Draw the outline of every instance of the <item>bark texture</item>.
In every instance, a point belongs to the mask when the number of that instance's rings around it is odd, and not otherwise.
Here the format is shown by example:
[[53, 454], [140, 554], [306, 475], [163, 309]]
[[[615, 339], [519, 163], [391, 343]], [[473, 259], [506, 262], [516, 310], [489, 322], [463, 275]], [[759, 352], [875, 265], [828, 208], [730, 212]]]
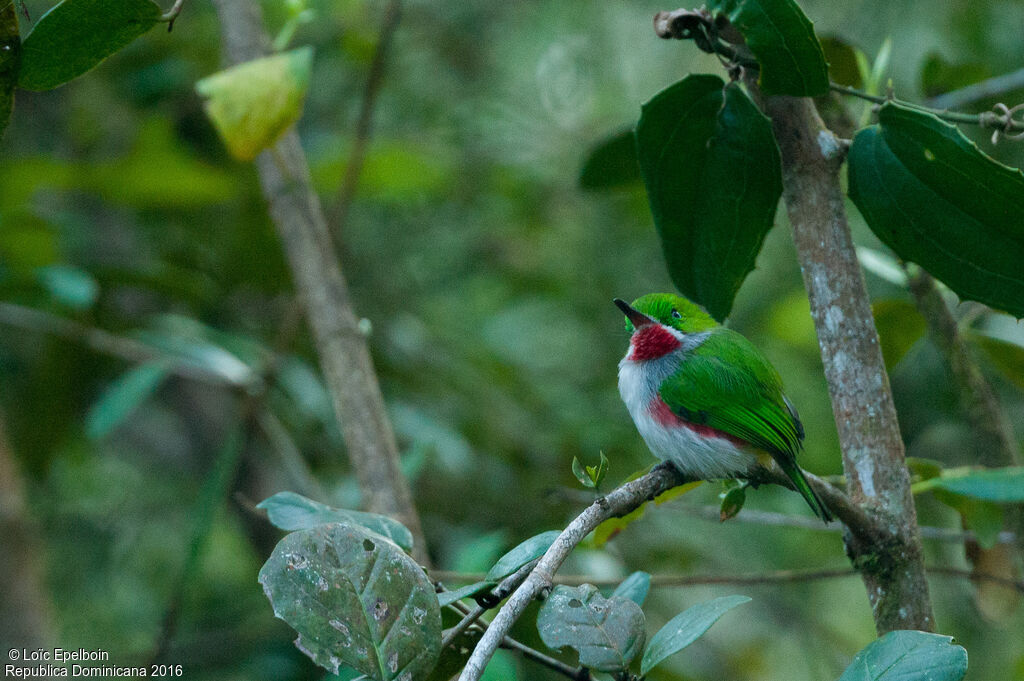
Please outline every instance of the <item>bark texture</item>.
[[29, 514], [24, 493], [23, 479], [6, 437], [2, 420], [0, 420], [0, 547], [0, 571], [5, 575], [4, 586], [0, 593], [0, 639], [13, 647], [29, 649], [48, 648], [55, 644], [52, 608], [45, 583], [42, 543], [39, 539], [40, 530]]
[[818, 337], [843, 457], [843, 464], [851, 499], [877, 518], [881, 527], [888, 529], [886, 540], [867, 543], [854, 533], [845, 533], [847, 552], [864, 579], [879, 635], [895, 629], [934, 630], [934, 620], [902, 441], [868, 297], [847, 222], [839, 171], [845, 152], [844, 146], [826, 129], [810, 99], [778, 96], [761, 98], [762, 108], [771, 119], [783, 164], [783, 194]]
[[[291, 272], [317, 347], [320, 363], [344, 435], [346, 446], [367, 510], [395, 517], [409, 528], [414, 538], [414, 558], [426, 564], [427, 556], [419, 519], [406, 478], [401, 473], [395, 436], [388, 418], [364, 333], [360, 331], [319, 200], [312, 188], [306, 159], [296, 132], [290, 129], [273, 148], [260, 154], [257, 160], [260, 182], [273, 220], [284, 246]], [[215, 0], [227, 63], [234, 64], [263, 56], [269, 51], [269, 40], [263, 27], [259, 4], [248, 0]]]

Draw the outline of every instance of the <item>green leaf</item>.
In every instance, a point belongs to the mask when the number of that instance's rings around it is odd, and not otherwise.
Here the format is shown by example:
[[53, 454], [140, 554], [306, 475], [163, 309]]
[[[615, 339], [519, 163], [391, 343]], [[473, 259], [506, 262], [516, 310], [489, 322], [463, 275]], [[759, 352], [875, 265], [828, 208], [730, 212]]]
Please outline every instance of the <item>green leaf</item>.
[[967, 652], [960, 646], [952, 643], [952, 637], [912, 630], [899, 630], [890, 632], [868, 645], [858, 653], [838, 681], [959, 681], [967, 671]]
[[42, 285], [56, 301], [70, 308], [77, 310], [89, 309], [99, 296], [99, 286], [95, 279], [87, 272], [79, 268], [66, 265], [48, 265], [37, 270], [37, 275]]
[[11, 115], [14, 103], [14, 88], [17, 83], [21, 57], [21, 44], [18, 19], [16, 7], [14, 2], [8, 2], [0, 11], [0, 139], [2, 139]]
[[93, 440], [102, 439], [127, 419], [141, 403], [153, 395], [169, 373], [168, 361], [158, 360], [141, 364], [125, 373], [110, 385], [92, 406], [85, 418], [85, 428], [87, 436]]
[[982, 81], [994, 75], [986, 64], [982, 62], [973, 62], [955, 63], [948, 61], [939, 54], [932, 52], [926, 57], [920, 75], [920, 84], [923, 95], [928, 98], [935, 97], [940, 94], [960, 89], [977, 82]]
[[485, 580], [497, 582], [513, 573], [524, 565], [543, 555], [560, 534], [559, 530], [552, 530], [534, 536], [524, 541], [502, 556], [486, 575]]
[[916, 306], [909, 302], [900, 300], [881, 300], [871, 304], [886, 369], [889, 373], [906, 355], [918, 340], [923, 337], [926, 331], [926, 323]]
[[275, 143], [280, 136], [300, 118], [312, 68], [312, 48], [304, 47], [284, 53], [261, 58], [231, 67], [196, 82], [196, 91], [206, 99], [205, 110], [232, 155], [239, 160], [252, 160], [263, 150]]
[[149, 30], [160, 19], [161, 9], [149, 0], [64, 0], [40, 18], [23, 43], [18, 85], [23, 88], [38, 91], [52, 89], [87, 72]]
[[377, 680], [423, 679], [431, 672], [441, 650], [441, 618], [437, 598], [424, 572], [411, 558], [376, 534], [356, 525], [335, 523], [287, 534], [278, 544], [258, 576], [276, 615], [300, 633], [295, 645], [318, 664], [336, 674], [340, 665], [347, 665]]
[[497, 582], [486, 581], [482, 581], [467, 585], [452, 591], [445, 591], [437, 594], [439, 605], [442, 608], [459, 600], [476, 595], [495, 586]]
[[828, 70], [823, 51], [814, 32], [812, 23], [794, 0], [709, 0], [706, 7], [717, 14], [724, 14], [741, 33], [760, 64], [759, 85], [766, 95], [781, 94], [797, 96], [817, 96], [825, 94], [829, 89]]
[[874, 233], [903, 260], [916, 262], [963, 298], [975, 300], [1022, 317], [1024, 313], [1024, 180], [1021, 172], [990, 159], [955, 128], [932, 115], [889, 102], [879, 110], [879, 124], [858, 132], [849, 154], [849, 194]]
[[738, 486], [730, 489], [721, 495], [722, 500], [720, 507], [720, 520], [723, 522], [732, 518], [738, 515], [745, 503], [745, 486]]
[[406, 551], [411, 550], [413, 543], [411, 532], [401, 523], [386, 516], [371, 513], [335, 508], [307, 498], [296, 493], [286, 491], [277, 493], [259, 503], [256, 507], [266, 511], [270, 522], [279, 528], [287, 531], [310, 529], [324, 524], [341, 522], [360, 526], [392, 541]]
[[858, 49], [837, 36], [827, 36], [820, 39], [820, 43], [828, 66], [828, 72], [831, 80], [839, 84], [861, 89], [863, 80], [858, 63]]
[[912, 492], [917, 493], [937, 488], [965, 496], [998, 503], [1017, 503], [1024, 502], [1024, 467], [1005, 467], [995, 469], [981, 470], [973, 469], [944, 471], [942, 476], [923, 481], [912, 486]]
[[605, 599], [592, 584], [584, 584], [578, 587], [556, 586], [544, 603], [538, 615], [537, 624], [541, 639], [550, 648], [559, 649], [567, 645], [579, 652], [579, 665], [600, 671], [614, 673], [625, 669], [643, 646], [645, 619], [639, 605], [630, 599], [615, 597]]
[[1003, 528], [1004, 522], [1003, 508], [994, 502], [981, 500], [953, 493], [941, 488], [933, 488], [932, 492], [936, 499], [958, 511], [966, 527], [974, 532], [979, 545], [983, 549], [991, 549], [997, 544], [999, 535]]
[[641, 661], [641, 674], [646, 675], [653, 668], [670, 656], [683, 649], [705, 633], [719, 618], [734, 607], [750, 601], [749, 596], [733, 595], [718, 598], [693, 606], [671, 619], [651, 639]]
[[571, 464], [571, 468], [574, 476], [584, 487], [591, 488], [595, 487], [594, 483], [583, 464], [579, 461], [578, 457], [574, 456]]
[[592, 147], [581, 169], [579, 181], [581, 187], [590, 190], [618, 188], [635, 185], [641, 180], [640, 170], [637, 157], [636, 140], [634, 129], [630, 128], [614, 133]]
[[640, 606], [642, 606], [650, 587], [651, 577], [649, 573], [642, 571], [636, 571], [631, 574], [618, 585], [611, 595], [612, 598], [625, 598], [631, 600]]
[[965, 330], [964, 337], [980, 348], [988, 359], [1001, 374], [1019, 387], [1024, 389], [1024, 347], [1012, 342], [991, 336], [971, 330]]
[[691, 75], [663, 90], [644, 105], [636, 133], [640, 164], [654, 220], [672, 280], [682, 293], [704, 306], [719, 321], [729, 314], [735, 296], [747, 274], [752, 270], [766, 234], [771, 229], [782, 186], [779, 154], [769, 122], [735, 82], [725, 87], [717, 76]]

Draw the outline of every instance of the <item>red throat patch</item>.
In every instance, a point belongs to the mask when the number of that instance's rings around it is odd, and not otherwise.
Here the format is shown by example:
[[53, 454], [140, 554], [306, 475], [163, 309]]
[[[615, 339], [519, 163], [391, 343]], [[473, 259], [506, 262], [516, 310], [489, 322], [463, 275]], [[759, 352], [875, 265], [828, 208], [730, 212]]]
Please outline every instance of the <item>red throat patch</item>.
[[634, 333], [631, 339], [632, 351], [629, 356], [629, 360], [640, 361], [659, 358], [680, 347], [681, 343], [675, 336], [659, 324], [651, 324], [642, 327]]

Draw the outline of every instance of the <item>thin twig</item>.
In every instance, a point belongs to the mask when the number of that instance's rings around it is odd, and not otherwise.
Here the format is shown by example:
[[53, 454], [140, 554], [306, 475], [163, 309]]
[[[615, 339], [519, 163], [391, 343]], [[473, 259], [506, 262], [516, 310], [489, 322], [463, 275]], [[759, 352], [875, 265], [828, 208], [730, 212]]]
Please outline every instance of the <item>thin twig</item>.
[[580, 667], [574, 667], [549, 656], [506, 635], [500, 644], [500, 647], [518, 652], [525, 657], [545, 666], [575, 681], [588, 681], [591, 677], [588, 669]]
[[1003, 94], [1024, 88], [1024, 67], [1015, 71], [971, 84], [962, 88], [941, 94], [926, 100], [928, 105], [937, 109], [953, 109], [965, 107], [982, 100], [995, 98]]
[[996, 111], [987, 111], [975, 114], [949, 111], [944, 109], [939, 109], [885, 96], [872, 95], [852, 87], [831, 82], [829, 87], [834, 91], [878, 104], [883, 104], [890, 102], [925, 113], [932, 114], [939, 118], [950, 122], [977, 125], [984, 129], [996, 130], [1004, 134], [1024, 132], [1024, 120], [1018, 120], [1013, 118], [1014, 109], [1008, 109], [1004, 106]]
[[[490, 601], [497, 605], [522, 584], [540, 559], [525, 564], [500, 582], [495, 588], [490, 591]], [[464, 613], [464, 617], [443, 636], [441, 648], [445, 648], [468, 628], [472, 625], [488, 610], [495, 606], [487, 607], [478, 605], [471, 610]]]
[[371, 137], [373, 113], [382, 82], [389, 50], [393, 37], [401, 18], [401, 0], [391, 0], [386, 8], [381, 29], [364, 88], [361, 107], [355, 130], [353, 145], [338, 193], [337, 199], [330, 213], [328, 221], [331, 234], [337, 236], [344, 230], [351, 205], [355, 195]]
[[12, 303], [0, 302], [0, 324], [20, 328], [28, 331], [56, 336], [81, 343], [95, 352], [112, 356], [134, 363], [146, 362], [160, 359], [168, 361], [168, 372], [181, 377], [221, 385], [245, 388], [251, 390], [258, 389], [260, 382], [258, 374], [253, 372], [240, 379], [227, 374], [209, 370], [182, 357], [168, 353], [133, 338], [118, 335], [49, 313]]
[[[590, 681], [591, 677], [588, 669], [580, 667], [572, 667], [506, 635], [501, 644], [502, 647], [518, 652], [527, 658], [537, 662], [576, 681]], [[470, 609], [457, 601], [448, 606], [465, 615], [470, 613]], [[482, 633], [486, 631], [488, 623], [482, 620], [472, 624], [474, 628]]]
[[[742, 512], [727, 522], [734, 523], [743, 523], [767, 526], [800, 528], [812, 531], [837, 533], [843, 530], [843, 526], [834, 524], [825, 525], [818, 519], [808, 516], [800, 516], [783, 513], [750, 509], [745, 508]], [[963, 531], [923, 525], [920, 529], [922, 538], [936, 541], [962, 544], [966, 541], [976, 540], [974, 531]], [[718, 506], [707, 505], [697, 506], [689, 504], [677, 504], [669, 507], [698, 518], [720, 522], [720, 510]], [[1004, 531], [997, 536], [997, 543], [1013, 543], [1016, 535], [1012, 532]]]
[[160, 16], [158, 21], [168, 23], [168, 32], [172, 31], [174, 22], [180, 14], [184, 4], [184, 0], [176, 0], [170, 10]]
[[[809, 581], [856, 576], [858, 572], [852, 567], [839, 568], [779, 570], [763, 573], [691, 575], [669, 574], [651, 574], [650, 583], [652, 587], [680, 587], [714, 585], [765, 585]], [[941, 566], [930, 566], [925, 569], [931, 575], [991, 582], [1014, 588], [1024, 593], [1024, 582], [1001, 576], [974, 572], [970, 569]], [[586, 575], [555, 575], [551, 581], [555, 584], [574, 586], [589, 584], [599, 587], [617, 586], [624, 578], [620, 577], [609, 578]], [[471, 583], [482, 580], [484, 573], [464, 573], [445, 571], [431, 571], [432, 578], [458, 583]]]

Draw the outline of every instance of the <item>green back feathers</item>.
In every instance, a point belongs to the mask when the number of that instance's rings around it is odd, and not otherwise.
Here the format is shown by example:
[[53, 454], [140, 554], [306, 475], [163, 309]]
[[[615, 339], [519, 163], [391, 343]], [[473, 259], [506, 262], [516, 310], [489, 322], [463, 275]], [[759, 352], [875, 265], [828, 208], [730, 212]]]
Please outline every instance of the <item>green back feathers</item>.
[[670, 407], [684, 418], [719, 430], [741, 439], [760, 449], [789, 458], [796, 456], [802, 437], [802, 428], [783, 397], [781, 378], [759, 351], [739, 333], [719, 327], [682, 363], [678, 371], [663, 384], [660, 395]]
[[[632, 307], [663, 324], [674, 328], [684, 333], [692, 333], [704, 331], [715, 327], [720, 326], [703, 308], [682, 296], [666, 293], [651, 293], [638, 298], [632, 303]], [[627, 318], [626, 327], [628, 332], [632, 333], [634, 329], [632, 324]]]

